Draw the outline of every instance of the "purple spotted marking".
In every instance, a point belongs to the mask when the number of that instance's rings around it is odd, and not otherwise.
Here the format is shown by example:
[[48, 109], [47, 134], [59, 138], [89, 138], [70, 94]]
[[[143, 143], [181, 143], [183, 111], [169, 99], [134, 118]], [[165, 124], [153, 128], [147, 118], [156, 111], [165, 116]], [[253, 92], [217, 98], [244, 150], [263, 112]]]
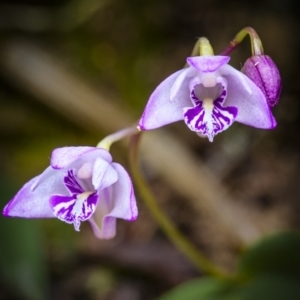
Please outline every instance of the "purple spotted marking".
[[95, 211], [98, 201], [98, 197], [97, 192], [93, 191], [85, 191], [79, 183], [76, 178], [73, 170], [68, 170], [66, 175], [64, 178], [64, 183], [66, 187], [72, 196], [54, 195], [50, 198], [50, 205], [52, 209], [55, 216], [61, 220], [65, 222], [70, 224], [74, 224], [75, 230], [79, 231], [80, 222], [89, 219]]
[[84, 192], [83, 188], [80, 185], [77, 181], [74, 174], [73, 170], [68, 170], [67, 172], [67, 176], [64, 177], [64, 181], [65, 185], [71, 193], [72, 194], [79, 194]]
[[184, 120], [188, 127], [193, 131], [198, 132], [207, 137], [212, 142], [215, 135], [228, 128], [234, 121], [237, 115], [238, 111], [237, 107], [223, 107], [223, 104], [226, 98], [227, 94], [226, 88], [222, 84], [222, 90], [220, 95], [215, 99], [208, 98], [202, 99], [198, 99], [195, 93], [195, 88], [191, 91], [190, 96], [193, 103], [195, 107], [189, 108], [184, 108]]

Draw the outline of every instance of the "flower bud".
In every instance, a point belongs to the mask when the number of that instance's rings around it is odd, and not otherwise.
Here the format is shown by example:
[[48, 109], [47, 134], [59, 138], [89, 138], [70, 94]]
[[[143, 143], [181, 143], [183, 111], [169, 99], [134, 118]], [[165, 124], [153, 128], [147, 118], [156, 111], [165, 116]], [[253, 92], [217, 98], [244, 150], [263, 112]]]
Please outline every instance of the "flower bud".
[[281, 79], [279, 71], [277, 67], [273, 61], [269, 56], [265, 55], [255, 55], [247, 59], [241, 71], [254, 82], [261, 90], [264, 94], [271, 108], [278, 104], [279, 97], [281, 92]]

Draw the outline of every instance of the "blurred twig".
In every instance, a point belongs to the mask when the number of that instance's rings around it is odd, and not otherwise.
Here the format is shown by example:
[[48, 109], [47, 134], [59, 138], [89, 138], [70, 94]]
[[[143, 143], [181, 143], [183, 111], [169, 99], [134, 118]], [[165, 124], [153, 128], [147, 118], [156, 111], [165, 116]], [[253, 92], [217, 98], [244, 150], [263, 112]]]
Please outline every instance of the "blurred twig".
[[52, 30], [67, 32], [74, 29], [82, 24], [90, 18], [98, 11], [111, 2], [111, 0], [74, 0], [61, 7], [56, 9], [27, 5], [0, 5], [0, 28], [5, 29], [15, 29], [32, 32], [40, 32]]
[[[14, 40], [3, 46], [0, 57], [1, 70], [4, 76], [8, 77], [12, 83], [25, 90], [46, 104], [77, 124], [90, 130], [95, 129], [109, 133], [130, 125], [134, 122], [127, 111], [117, 105], [115, 100], [106, 98], [99, 90], [92, 87], [54, 56], [27, 42]], [[232, 200], [220, 182], [206, 166], [183, 144], [179, 141], [177, 137], [171, 134], [164, 128], [157, 131], [145, 133], [141, 146], [141, 156], [151, 168], [163, 176], [172, 188], [189, 200], [194, 208], [209, 215], [213, 223], [217, 225], [221, 233], [226, 234], [229, 240], [238, 245], [243, 245], [255, 239], [263, 232], [271, 229], [273, 225], [259, 220], [252, 220], [245, 210]]]

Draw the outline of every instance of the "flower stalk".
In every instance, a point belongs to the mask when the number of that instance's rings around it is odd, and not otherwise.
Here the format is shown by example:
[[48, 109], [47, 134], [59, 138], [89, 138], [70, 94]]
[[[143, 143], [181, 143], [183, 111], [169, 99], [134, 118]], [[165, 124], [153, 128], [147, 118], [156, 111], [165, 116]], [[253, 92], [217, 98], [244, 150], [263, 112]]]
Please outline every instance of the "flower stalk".
[[135, 123], [135, 125], [123, 129], [111, 134], [107, 136], [103, 139], [97, 144], [97, 148], [103, 148], [109, 151], [112, 144], [124, 138], [132, 135], [137, 133], [139, 131], [136, 125]]
[[172, 222], [164, 213], [160, 208], [148, 185], [145, 180], [141, 174], [138, 166], [137, 159], [138, 146], [141, 135], [141, 133], [136, 134], [131, 137], [130, 146], [129, 163], [130, 161], [131, 174], [134, 182], [137, 188], [142, 199], [149, 210], [152, 216], [160, 227], [168, 237], [178, 248], [194, 265], [199, 271], [204, 272], [212, 276], [222, 278], [227, 278], [230, 276], [224, 272], [217, 267], [210, 261], [197, 249], [180, 233]]
[[229, 46], [219, 54], [222, 55], [229, 55], [244, 39], [247, 35], [249, 35], [251, 43], [251, 47], [252, 55], [263, 55], [264, 53], [262, 43], [258, 35], [255, 30], [251, 27], [246, 27], [239, 31], [232, 41], [231, 39]]

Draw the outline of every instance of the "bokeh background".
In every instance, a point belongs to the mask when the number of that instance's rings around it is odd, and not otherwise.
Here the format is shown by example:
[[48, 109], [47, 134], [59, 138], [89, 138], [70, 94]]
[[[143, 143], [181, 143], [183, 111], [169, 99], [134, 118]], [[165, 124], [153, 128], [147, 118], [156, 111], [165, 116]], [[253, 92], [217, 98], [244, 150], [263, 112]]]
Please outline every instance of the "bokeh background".
[[[168, 0], [65, 0], [0, 0], [0, 203], [4, 206], [24, 183], [47, 167], [52, 150], [57, 147], [76, 145], [94, 145], [107, 134], [132, 124], [140, 117], [151, 91], [166, 77], [183, 66], [198, 37], [205, 36], [209, 39], [216, 53], [221, 52], [238, 31], [246, 26], [252, 26], [261, 37], [266, 53], [275, 61], [282, 75], [283, 87], [280, 103], [274, 110], [278, 125], [274, 131], [261, 131], [236, 123], [230, 129], [216, 137], [213, 143], [198, 137], [181, 122], [169, 126], [156, 133], [147, 133], [141, 151], [142, 168], [161, 206], [186, 236], [215, 263], [229, 270], [233, 269], [240, 249], [262, 236], [287, 229], [298, 230], [300, 226], [300, 180], [298, 168], [300, 159], [299, 72], [299, 11], [295, 0], [262, 0], [243, 1], [199, 0], [172, 1]], [[72, 227], [57, 220], [25, 220], [0, 218], [0, 299], [59, 299], [148, 300], [155, 298], [176, 285], [200, 275], [195, 268], [166, 238], [155, 223], [138, 196], [139, 218], [134, 224], [118, 220], [118, 234], [112, 241], [96, 240], [88, 224], [83, 224], [79, 234]], [[248, 38], [232, 55], [231, 64], [239, 70], [251, 52]], [[116, 144], [112, 149], [115, 160], [127, 166], [127, 145]]]

